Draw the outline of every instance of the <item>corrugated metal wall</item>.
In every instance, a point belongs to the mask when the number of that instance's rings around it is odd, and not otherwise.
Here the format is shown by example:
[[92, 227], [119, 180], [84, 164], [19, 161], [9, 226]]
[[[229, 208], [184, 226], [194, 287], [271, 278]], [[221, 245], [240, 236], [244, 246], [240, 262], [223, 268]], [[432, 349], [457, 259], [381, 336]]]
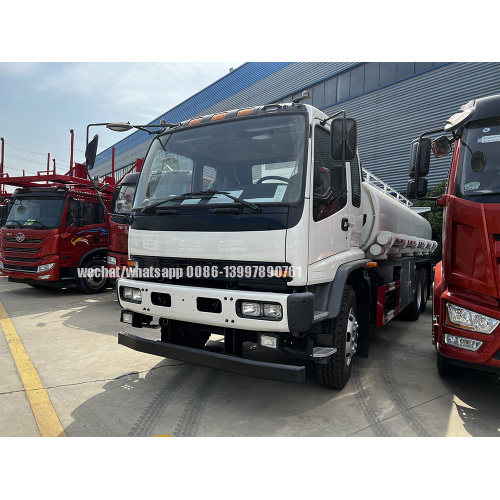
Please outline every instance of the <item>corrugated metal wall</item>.
[[[456, 112], [460, 106], [472, 99], [500, 93], [500, 63], [452, 63], [352, 99], [347, 100], [324, 110], [328, 115], [344, 108], [350, 117], [356, 118], [358, 125], [358, 145], [362, 165], [396, 189], [405, 192], [407, 183], [410, 142], [424, 132], [444, 126], [446, 119]], [[429, 188], [434, 186], [446, 178], [450, 160], [450, 156], [439, 159], [431, 157], [431, 167], [429, 175]]]
[[[463, 104], [474, 98], [500, 93], [500, 63], [451, 63], [347, 100], [323, 110], [329, 115], [342, 108], [358, 121], [359, 148], [362, 165], [398, 190], [405, 191], [408, 178], [408, 165], [410, 142], [422, 132], [443, 126], [446, 120]], [[285, 96], [313, 85], [358, 63], [297, 62], [292, 64], [284, 63], [247, 63], [208, 87], [153, 122], [158, 123], [161, 117], [173, 123], [193, 117], [236, 108], [263, 104], [279, 100]], [[134, 162], [135, 158], [144, 156], [150, 141], [147, 134], [138, 132], [117, 143], [116, 169]], [[438, 160], [433, 157], [429, 177], [429, 187], [433, 187], [446, 177], [450, 157]], [[95, 172], [100, 175], [111, 171], [111, 162], [109, 158], [110, 150], [99, 155], [101, 163]]]

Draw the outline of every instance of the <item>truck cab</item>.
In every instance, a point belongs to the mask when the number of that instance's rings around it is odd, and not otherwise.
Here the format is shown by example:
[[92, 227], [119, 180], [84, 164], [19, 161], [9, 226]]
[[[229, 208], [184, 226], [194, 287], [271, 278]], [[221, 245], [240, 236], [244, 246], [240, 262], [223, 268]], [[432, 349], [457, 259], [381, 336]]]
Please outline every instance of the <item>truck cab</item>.
[[121, 276], [123, 272], [127, 267], [128, 253], [128, 245], [129, 223], [128, 217], [131, 213], [133, 204], [138, 177], [138, 173], [128, 173], [121, 180], [113, 196], [112, 203], [112, 212], [114, 215], [110, 218], [109, 227], [109, 250], [107, 256], [107, 266], [110, 278], [117, 278]]
[[[453, 136], [442, 135], [432, 141], [431, 148], [436, 156], [440, 157], [452, 152], [452, 156], [445, 193], [437, 202], [443, 209], [443, 246], [442, 261], [437, 264], [435, 271], [433, 306], [433, 342], [436, 347], [438, 370], [441, 375], [452, 376], [461, 374], [464, 367], [474, 368], [488, 371], [500, 371], [500, 255], [500, 94], [470, 101], [448, 120], [442, 130], [428, 132], [428, 135], [445, 132]], [[422, 175], [419, 182], [426, 181], [425, 176], [429, 168], [430, 154], [421, 154]]]
[[[0, 233], [0, 272], [9, 277], [9, 281], [25, 283], [37, 287], [45, 286], [64, 287], [74, 283], [82, 291], [88, 293], [100, 293], [107, 287], [107, 280], [104, 274], [97, 276], [87, 271], [104, 268], [108, 244], [108, 218], [104, 211], [88, 181], [67, 176], [47, 176], [42, 177], [29, 177], [9, 178], [8, 183], [19, 186], [13, 194], [10, 209]], [[103, 194], [109, 208], [110, 202], [110, 195]], [[41, 187], [40, 180], [45, 184]]]

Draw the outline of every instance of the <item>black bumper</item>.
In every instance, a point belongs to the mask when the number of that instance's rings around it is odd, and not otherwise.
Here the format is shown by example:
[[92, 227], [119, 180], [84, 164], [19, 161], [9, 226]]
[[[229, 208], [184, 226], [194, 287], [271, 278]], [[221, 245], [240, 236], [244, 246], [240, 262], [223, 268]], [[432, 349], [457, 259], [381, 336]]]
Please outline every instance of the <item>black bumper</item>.
[[182, 346], [169, 343], [141, 338], [125, 332], [119, 332], [118, 337], [118, 343], [137, 351], [217, 369], [237, 374], [260, 378], [296, 383], [305, 383], [305, 367], [262, 362], [240, 358], [228, 355], [197, 349]]

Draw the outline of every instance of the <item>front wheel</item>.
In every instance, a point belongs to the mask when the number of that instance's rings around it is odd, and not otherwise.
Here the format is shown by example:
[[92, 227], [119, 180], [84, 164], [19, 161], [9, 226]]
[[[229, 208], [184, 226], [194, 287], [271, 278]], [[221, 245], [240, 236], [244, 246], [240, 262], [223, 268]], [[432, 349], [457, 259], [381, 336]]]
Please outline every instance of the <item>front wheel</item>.
[[77, 279], [76, 285], [79, 291], [89, 294], [95, 294], [104, 292], [108, 285], [108, 279], [102, 269], [106, 269], [106, 264], [103, 260], [97, 259], [86, 262], [81, 268], [83, 277]]
[[317, 374], [319, 383], [326, 387], [339, 390], [344, 388], [351, 375], [353, 358], [356, 352], [358, 337], [357, 306], [355, 292], [351, 286], [346, 286], [342, 298], [339, 315], [335, 319], [329, 320], [325, 320], [322, 325], [322, 331], [333, 336], [333, 346], [338, 350], [333, 355], [329, 357], [327, 364], [316, 364]]

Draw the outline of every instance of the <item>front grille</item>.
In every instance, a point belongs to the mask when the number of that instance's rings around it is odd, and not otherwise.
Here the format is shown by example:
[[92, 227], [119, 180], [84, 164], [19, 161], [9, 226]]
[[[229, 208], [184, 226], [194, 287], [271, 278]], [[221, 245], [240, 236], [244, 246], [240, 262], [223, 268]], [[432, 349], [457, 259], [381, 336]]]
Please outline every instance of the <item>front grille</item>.
[[37, 271], [37, 267], [28, 266], [16, 265], [4, 264], [4, 269], [8, 271], [17, 271], [29, 273], [36, 273]]
[[38, 258], [19, 257], [17, 257], [7, 256], [6, 254], [5, 259], [11, 261], [31, 262], [36, 262], [40, 259]]
[[[283, 263], [236, 261], [166, 258], [147, 256], [131, 256], [130, 258], [138, 263], [138, 268], [143, 270], [152, 268], [159, 269], [162, 274], [164, 269], [182, 269], [182, 278], [169, 278], [164, 276], [158, 277], [137, 277], [143, 281], [160, 282], [191, 286], [197, 286], [215, 288], [266, 290], [280, 292], [286, 292], [287, 283], [293, 278], [277, 277], [269, 277], [266, 272], [265, 277], [259, 276], [246, 277], [242, 276], [230, 276], [225, 267], [236, 268], [255, 266], [272, 269], [290, 267], [289, 264]], [[215, 277], [211, 274], [207, 276], [202, 275], [190, 276], [188, 268], [192, 270], [198, 267], [211, 269], [215, 266], [221, 273]]]
[[[41, 243], [43, 240], [43, 238], [39, 239], [31, 238], [27, 238], [21, 243]], [[4, 237], [4, 241], [9, 242], [13, 242], [17, 243], [15, 237]]]
[[26, 248], [8, 247], [4, 247], [4, 250], [7, 252], [29, 253], [36, 253], [40, 250], [37, 248]]

